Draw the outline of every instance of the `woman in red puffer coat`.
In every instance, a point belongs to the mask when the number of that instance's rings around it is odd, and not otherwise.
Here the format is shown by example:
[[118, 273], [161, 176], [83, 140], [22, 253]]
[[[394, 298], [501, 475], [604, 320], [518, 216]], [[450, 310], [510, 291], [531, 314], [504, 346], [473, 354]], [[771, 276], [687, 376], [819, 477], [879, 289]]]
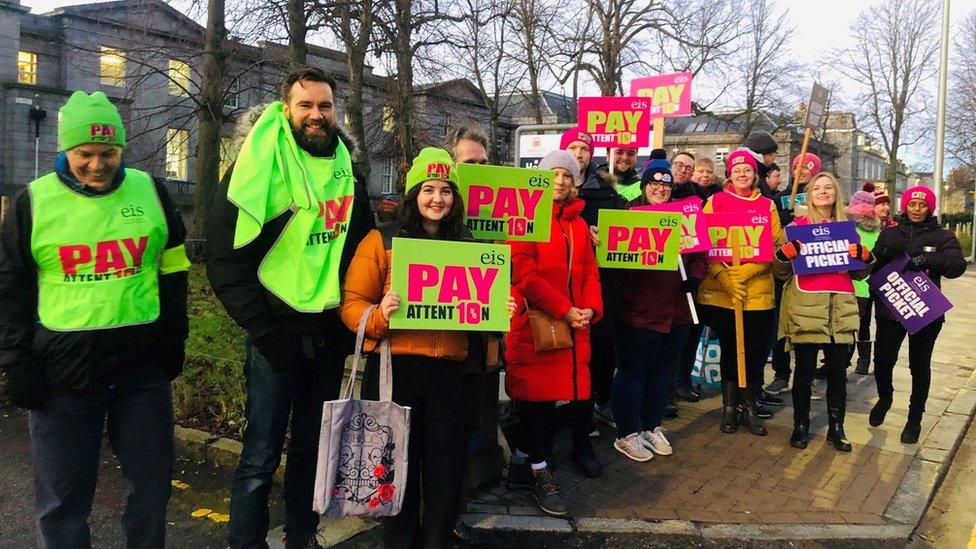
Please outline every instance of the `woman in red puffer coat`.
[[[566, 511], [546, 462], [552, 446], [552, 415], [557, 400], [586, 400], [590, 398], [590, 382], [588, 364], [590, 357], [589, 326], [601, 318], [603, 309], [599, 277], [587, 225], [580, 215], [585, 203], [575, 196], [582, 181], [578, 161], [566, 151], [553, 151], [543, 159], [538, 168], [554, 170], [555, 176], [551, 234], [548, 242], [508, 242], [512, 250], [512, 289], [516, 302], [517, 311], [506, 339], [506, 390], [510, 397], [519, 401], [519, 413], [522, 432], [512, 459], [508, 482], [510, 486], [530, 488], [543, 511], [555, 515], [565, 515]], [[573, 347], [540, 352], [536, 352], [527, 312], [529, 308], [544, 312], [556, 319], [564, 319], [572, 326]], [[574, 436], [574, 454], [593, 453], [585, 434], [581, 437]]]

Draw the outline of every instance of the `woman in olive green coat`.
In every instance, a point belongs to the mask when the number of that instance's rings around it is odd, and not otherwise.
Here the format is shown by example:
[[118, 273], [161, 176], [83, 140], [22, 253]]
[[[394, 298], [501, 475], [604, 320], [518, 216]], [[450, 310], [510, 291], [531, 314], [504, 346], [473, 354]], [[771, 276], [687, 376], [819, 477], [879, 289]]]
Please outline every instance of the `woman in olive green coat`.
[[[851, 452], [851, 444], [846, 439], [843, 427], [846, 405], [846, 370], [849, 346], [854, 344], [859, 324], [858, 309], [852, 280], [867, 278], [874, 260], [870, 250], [859, 244], [851, 244], [848, 251], [851, 257], [865, 262], [865, 268], [856, 271], [810, 275], [794, 275], [791, 260], [801, 254], [801, 242], [793, 240], [787, 242], [777, 251], [773, 269], [776, 276], [785, 281], [779, 323], [779, 337], [786, 339], [795, 352], [796, 369], [792, 391], [794, 411], [794, 429], [789, 443], [796, 448], [806, 448], [809, 438], [811, 383], [815, 371], [818, 352], [822, 350], [825, 354], [827, 373], [828, 441], [839, 451]], [[802, 225], [847, 221], [841, 187], [835, 177], [828, 173], [821, 173], [808, 186], [807, 212], [799, 212], [792, 225]]]

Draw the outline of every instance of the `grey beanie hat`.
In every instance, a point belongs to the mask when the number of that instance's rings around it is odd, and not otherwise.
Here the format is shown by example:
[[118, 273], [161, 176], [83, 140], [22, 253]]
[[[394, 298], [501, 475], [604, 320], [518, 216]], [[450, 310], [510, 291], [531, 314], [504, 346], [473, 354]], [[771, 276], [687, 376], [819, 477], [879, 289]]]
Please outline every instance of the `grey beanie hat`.
[[761, 155], [777, 152], [778, 146], [774, 138], [769, 132], [760, 130], [750, 133], [745, 142], [745, 147]]
[[561, 168], [566, 170], [571, 174], [574, 179], [575, 186], [579, 187], [583, 182], [579, 163], [575, 157], [569, 152], [562, 150], [556, 150], [547, 154], [539, 163], [538, 169], [545, 170], [552, 170], [556, 168]]

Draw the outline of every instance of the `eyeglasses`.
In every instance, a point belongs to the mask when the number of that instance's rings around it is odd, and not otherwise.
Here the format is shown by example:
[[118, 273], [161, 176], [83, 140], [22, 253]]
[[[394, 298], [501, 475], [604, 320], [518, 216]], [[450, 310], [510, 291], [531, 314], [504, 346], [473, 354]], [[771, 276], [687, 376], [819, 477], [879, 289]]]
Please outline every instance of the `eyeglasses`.
[[681, 162], [675, 162], [671, 164], [675, 169], [676, 170], [690, 170], [694, 168], [694, 166], [690, 164], [688, 164]]
[[673, 187], [673, 182], [655, 181], [651, 181], [647, 183], [650, 187], [665, 188], [669, 189]]

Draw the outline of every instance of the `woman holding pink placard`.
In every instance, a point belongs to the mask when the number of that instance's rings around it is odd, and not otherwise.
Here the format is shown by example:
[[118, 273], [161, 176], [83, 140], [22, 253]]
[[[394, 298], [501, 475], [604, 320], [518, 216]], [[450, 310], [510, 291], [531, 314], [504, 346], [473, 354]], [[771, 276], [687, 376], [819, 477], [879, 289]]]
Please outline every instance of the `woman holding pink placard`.
[[[781, 309], [778, 335], [792, 346], [795, 353], [795, 371], [792, 391], [794, 411], [794, 427], [789, 443], [796, 448], [806, 448], [809, 443], [811, 384], [816, 369], [818, 352], [822, 349], [826, 358], [827, 386], [826, 397], [828, 421], [827, 440], [839, 451], [850, 452], [852, 448], [844, 433], [844, 421], [846, 409], [846, 368], [849, 358], [849, 347], [854, 344], [859, 326], [858, 309], [853, 280], [864, 279], [869, 275], [874, 258], [869, 249], [861, 244], [850, 244], [848, 251], [851, 257], [864, 262], [866, 267], [855, 271], [800, 275], [794, 274], [791, 260], [800, 255], [801, 241], [791, 240], [783, 244], [776, 253], [774, 268], [777, 277], [785, 281]], [[832, 173], [820, 173], [807, 186], [807, 211], [800, 207], [792, 225], [802, 225], [846, 221], [842, 188]]]
[[[773, 323], [774, 291], [770, 263], [753, 262], [736, 267], [725, 263], [709, 263], [708, 273], [699, 290], [700, 311], [704, 322], [716, 332], [720, 341], [721, 355], [720, 363], [722, 383], [723, 407], [721, 430], [726, 433], [736, 433], [740, 420], [754, 435], [765, 436], [767, 431], [763, 421], [757, 416], [756, 398], [762, 382], [763, 370], [771, 344], [769, 334]], [[758, 188], [757, 163], [755, 156], [747, 149], [738, 149], [728, 156], [726, 171], [728, 180], [723, 191], [710, 197], [703, 208], [704, 213], [743, 212], [767, 215], [770, 224], [763, 229], [771, 229], [774, 246], [782, 242], [783, 234], [774, 202], [762, 196]], [[738, 388], [737, 353], [734, 308], [741, 304], [743, 317], [746, 371], [746, 387]]]

